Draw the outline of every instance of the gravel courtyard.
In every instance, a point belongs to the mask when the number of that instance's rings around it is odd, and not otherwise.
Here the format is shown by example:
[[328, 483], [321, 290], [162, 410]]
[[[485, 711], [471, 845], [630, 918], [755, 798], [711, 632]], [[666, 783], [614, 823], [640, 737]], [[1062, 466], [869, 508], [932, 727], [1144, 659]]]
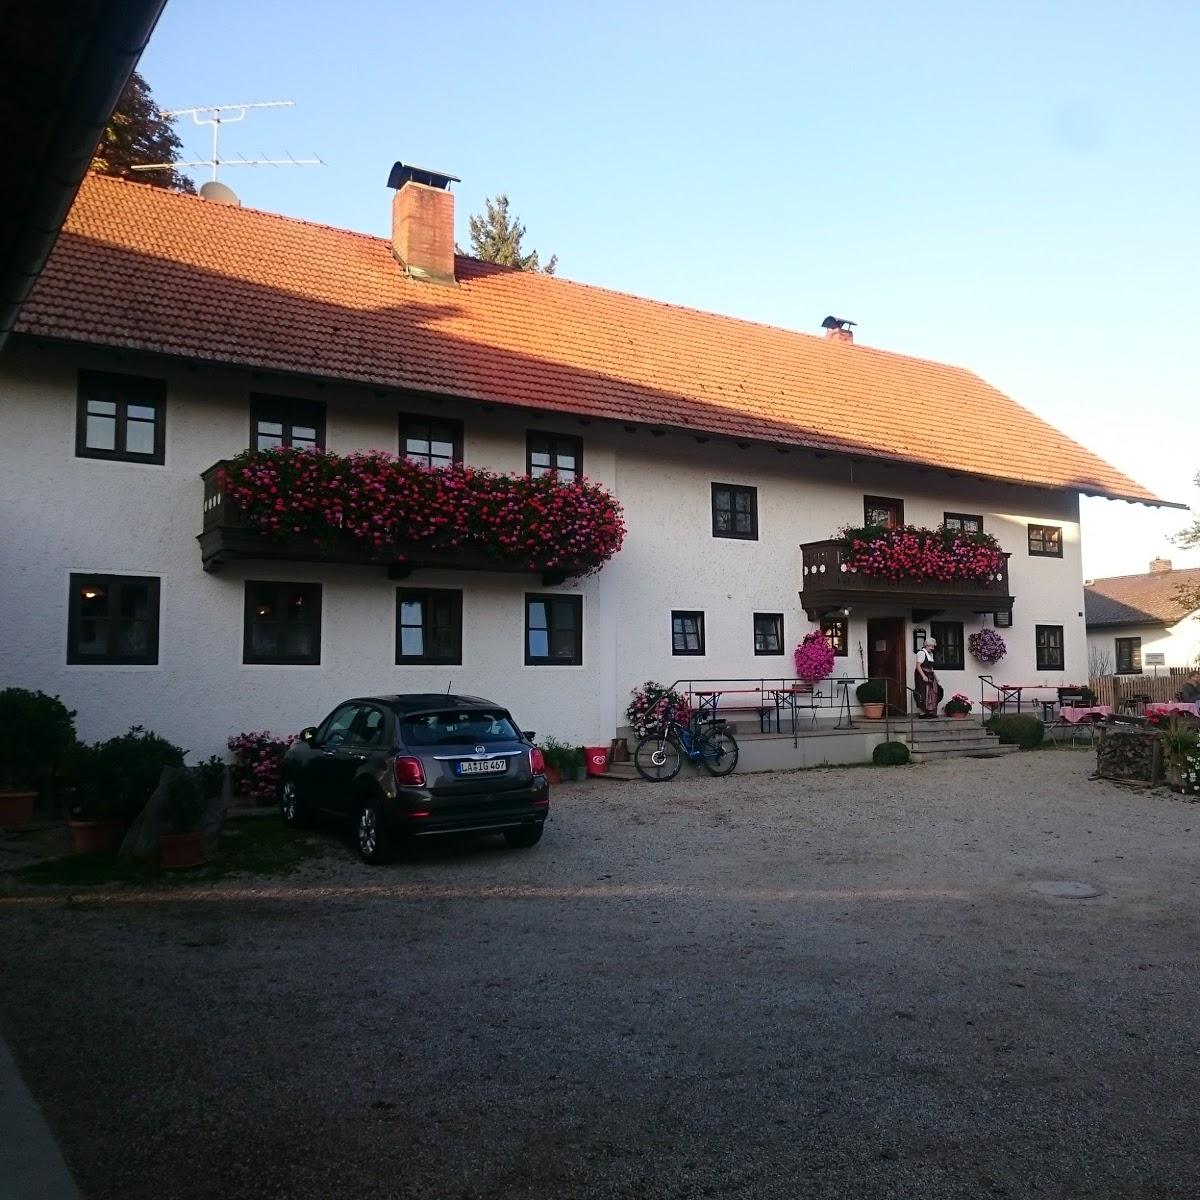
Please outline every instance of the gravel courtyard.
[[[537, 849], [511, 852], [497, 839], [428, 847], [389, 868], [362, 868], [330, 831], [331, 853], [293, 877], [146, 893], [0, 894], [0, 1024], [87, 1197], [97, 1200], [282, 1197], [651, 1197], [1196, 1197], [1200, 1160], [1196, 1111], [1200, 809], [1172, 797], [1088, 781], [1090, 754], [1043, 751], [921, 768], [832, 770], [661, 785], [591, 783], [556, 789], [551, 826]], [[1090, 898], [1059, 898], [1038, 889], [1044, 881], [1076, 881], [1100, 890]]]

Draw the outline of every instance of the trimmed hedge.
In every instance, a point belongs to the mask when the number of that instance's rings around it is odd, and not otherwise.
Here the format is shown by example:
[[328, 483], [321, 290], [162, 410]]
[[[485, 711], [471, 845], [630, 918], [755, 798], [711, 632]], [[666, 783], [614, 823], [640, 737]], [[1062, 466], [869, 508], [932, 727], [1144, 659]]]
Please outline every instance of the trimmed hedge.
[[907, 765], [910, 760], [910, 752], [908, 747], [904, 742], [890, 741], [877, 745], [873, 751], [872, 760], [875, 765], [886, 766]]
[[1015, 744], [1024, 749], [1032, 749], [1042, 743], [1045, 730], [1042, 721], [1035, 716], [1024, 714], [999, 714], [987, 720], [987, 728], [997, 734], [1002, 744]]

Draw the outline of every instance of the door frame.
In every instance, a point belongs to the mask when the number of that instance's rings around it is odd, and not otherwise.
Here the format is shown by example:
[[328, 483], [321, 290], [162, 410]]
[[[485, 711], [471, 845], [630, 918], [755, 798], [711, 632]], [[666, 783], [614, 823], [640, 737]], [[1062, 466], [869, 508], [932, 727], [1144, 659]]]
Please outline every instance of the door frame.
[[[873, 675], [870, 664], [877, 653], [874, 649], [874, 643], [881, 635], [889, 644], [886, 660], [888, 669], [879, 671], [879, 675], [888, 678], [888, 712], [895, 715], [908, 713], [908, 681], [906, 643], [907, 622], [903, 616], [880, 616], [867, 618], [866, 629], [868, 647], [867, 658], [868, 676]], [[895, 635], [894, 645], [891, 638], [893, 630]], [[881, 631], [880, 626], [887, 627]]]

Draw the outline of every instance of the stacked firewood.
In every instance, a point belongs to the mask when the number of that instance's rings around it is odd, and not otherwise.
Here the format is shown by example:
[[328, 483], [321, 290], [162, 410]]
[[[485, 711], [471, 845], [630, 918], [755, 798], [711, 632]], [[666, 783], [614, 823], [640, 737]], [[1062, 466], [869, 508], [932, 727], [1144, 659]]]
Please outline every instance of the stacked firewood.
[[1097, 747], [1097, 775], [1106, 778], [1156, 784], [1161, 781], [1163, 769], [1160, 739], [1155, 731], [1136, 729], [1106, 729]]

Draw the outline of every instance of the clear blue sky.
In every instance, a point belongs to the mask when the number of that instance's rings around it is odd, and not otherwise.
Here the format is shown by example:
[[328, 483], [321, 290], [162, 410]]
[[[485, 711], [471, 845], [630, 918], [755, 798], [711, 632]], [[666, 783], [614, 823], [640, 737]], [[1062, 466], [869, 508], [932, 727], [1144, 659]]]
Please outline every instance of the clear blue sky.
[[[968, 366], [1165, 496], [1200, 507], [1200, 415], [1195, 331], [1200, 322], [1200, 5], [1184, 3], [706, 3], [425, 3], [343, 0], [336, 4], [170, 0], [141, 67], [164, 107], [256, 99], [295, 99], [296, 108], [258, 114], [225, 132], [224, 149], [249, 156], [318, 153], [327, 167], [229, 169], [223, 175], [248, 205], [383, 235], [389, 227], [388, 167], [396, 158], [457, 174], [459, 240], [485, 197], [505, 190], [528, 228], [526, 246], [559, 254], [561, 276], [811, 332], [829, 311], [858, 320], [860, 341]], [[1167, 540], [1189, 517], [1099, 500], [1085, 504], [1085, 571], [1092, 575], [1140, 572], [1155, 552], [1200, 566]], [[190, 153], [207, 154], [206, 137], [182, 129]]]

